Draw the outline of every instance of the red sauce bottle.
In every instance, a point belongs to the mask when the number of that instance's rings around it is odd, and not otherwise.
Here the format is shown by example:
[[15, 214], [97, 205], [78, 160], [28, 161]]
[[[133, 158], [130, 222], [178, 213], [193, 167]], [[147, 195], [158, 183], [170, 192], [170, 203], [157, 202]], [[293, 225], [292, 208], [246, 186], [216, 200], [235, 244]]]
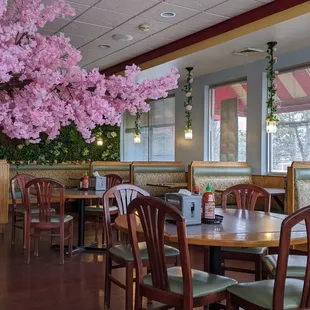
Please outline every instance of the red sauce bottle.
[[89, 179], [87, 171], [86, 171], [83, 176], [82, 179], [82, 189], [84, 190], [88, 190], [89, 188]]
[[202, 201], [202, 219], [215, 219], [215, 199], [213, 191], [212, 193], [212, 188], [209, 182], [206, 188], [206, 192], [203, 194]]

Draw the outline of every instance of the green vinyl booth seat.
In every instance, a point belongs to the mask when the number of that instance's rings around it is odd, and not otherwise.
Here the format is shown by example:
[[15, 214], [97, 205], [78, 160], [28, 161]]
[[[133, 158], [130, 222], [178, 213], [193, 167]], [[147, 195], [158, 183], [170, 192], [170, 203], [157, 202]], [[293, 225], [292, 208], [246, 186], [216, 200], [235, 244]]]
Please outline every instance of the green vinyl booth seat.
[[178, 190], [170, 190], [166, 188], [157, 187], [151, 186], [147, 186], [147, 184], [162, 183], [186, 183], [186, 178], [185, 167], [183, 162], [133, 162], [131, 166], [131, 183], [141, 188], [150, 193], [151, 196], [160, 197], [164, 196], [165, 193], [170, 192], [175, 192]]

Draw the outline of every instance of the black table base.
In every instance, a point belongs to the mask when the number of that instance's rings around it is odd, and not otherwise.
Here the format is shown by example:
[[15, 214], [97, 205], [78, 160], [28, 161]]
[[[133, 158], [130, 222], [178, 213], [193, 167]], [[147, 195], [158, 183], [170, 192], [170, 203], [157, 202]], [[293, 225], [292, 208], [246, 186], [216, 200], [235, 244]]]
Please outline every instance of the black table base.
[[[84, 245], [85, 239], [85, 227], [84, 223], [85, 207], [85, 199], [79, 199], [79, 205], [78, 210], [79, 214], [78, 229], [78, 244], [77, 246], [73, 246], [72, 255], [83, 253], [102, 253], [106, 251], [106, 248], [98, 248], [98, 246], [97, 242], [92, 242], [88, 244]], [[60, 251], [59, 250], [60, 246], [58, 244], [54, 244], [53, 246], [52, 244], [52, 249]], [[69, 246], [65, 245], [65, 255], [67, 256], [69, 255], [68, 251], [68, 247]]]
[[[206, 253], [207, 255], [208, 251], [205, 251], [205, 264], [203, 265], [207, 266], [206, 261], [207, 260], [209, 259], [210, 268], [209, 272], [213, 274], [220, 275], [221, 275], [222, 270], [221, 265], [222, 262], [221, 257], [221, 247], [214, 246], [210, 246], [209, 248], [209, 257], [206, 257]], [[221, 309], [225, 306], [217, 303], [213, 304], [210, 304], [209, 307], [210, 310], [216, 310]]]

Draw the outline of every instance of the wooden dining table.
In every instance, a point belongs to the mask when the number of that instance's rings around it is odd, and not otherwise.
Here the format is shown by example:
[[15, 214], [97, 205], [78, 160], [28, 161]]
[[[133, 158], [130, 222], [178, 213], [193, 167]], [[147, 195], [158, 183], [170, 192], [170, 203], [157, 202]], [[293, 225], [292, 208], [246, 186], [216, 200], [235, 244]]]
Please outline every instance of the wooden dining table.
[[[189, 245], [205, 247], [209, 247], [209, 254], [210, 272], [216, 274], [221, 274], [221, 247], [278, 247], [279, 243], [282, 220], [287, 216], [275, 213], [267, 213], [258, 211], [236, 210], [229, 209], [225, 210], [221, 209], [216, 209], [216, 214], [223, 216], [223, 220], [221, 224], [203, 224], [187, 226], [187, 240]], [[291, 236], [291, 245], [305, 244], [307, 240], [306, 226], [303, 224], [298, 224], [293, 228]], [[175, 224], [166, 221], [165, 228], [165, 240], [172, 244], [178, 242], [177, 232]], [[115, 223], [116, 228], [124, 233], [128, 233], [127, 215], [123, 215], [116, 218]], [[136, 218], [138, 234], [143, 238], [143, 232], [138, 215]]]

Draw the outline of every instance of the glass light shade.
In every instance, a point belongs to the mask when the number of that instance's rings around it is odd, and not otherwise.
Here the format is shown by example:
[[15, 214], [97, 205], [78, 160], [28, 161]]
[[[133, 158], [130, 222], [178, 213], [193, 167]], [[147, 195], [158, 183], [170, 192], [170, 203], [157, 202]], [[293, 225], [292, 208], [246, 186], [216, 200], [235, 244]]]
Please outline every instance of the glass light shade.
[[103, 144], [103, 139], [99, 137], [99, 138], [96, 139], [97, 146], [102, 146]]
[[266, 119], [266, 132], [269, 133], [276, 133], [277, 129], [277, 123], [276, 121], [272, 121], [268, 119]]
[[192, 129], [185, 129], [185, 139], [189, 140], [193, 138], [193, 136]]
[[141, 143], [141, 135], [139, 134], [134, 134], [134, 143]]

